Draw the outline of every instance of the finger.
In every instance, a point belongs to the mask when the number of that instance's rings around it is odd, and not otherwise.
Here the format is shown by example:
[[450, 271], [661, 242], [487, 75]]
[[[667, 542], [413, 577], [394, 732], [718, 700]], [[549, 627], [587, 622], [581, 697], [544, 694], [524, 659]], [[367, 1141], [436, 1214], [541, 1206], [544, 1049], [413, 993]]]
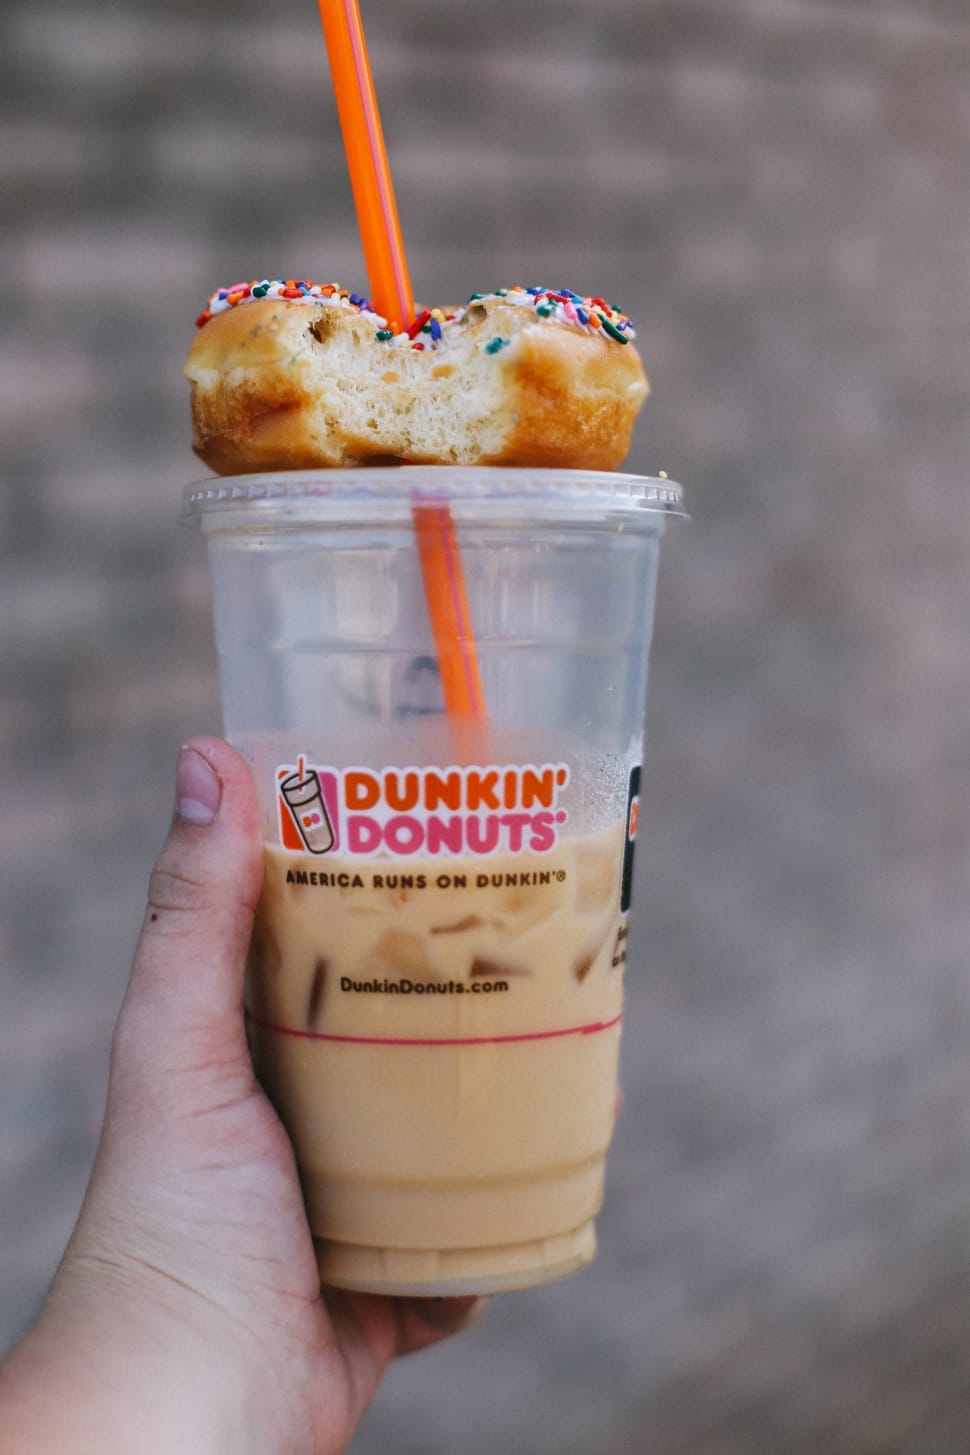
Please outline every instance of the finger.
[[262, 878], [262, 854], [258, 810], [251, 776], [244, 760], [221, 739], [193, 738], [179, 752], [176, 773], [176, 807], [169, 833], [151, 876], [147, 908], [116, 1039], [136, 1043], [138, 1061], [156, 1061], [174, 1055], [179, 1064], [192, 1065], [197, 1059], [236, 1054], [246, 1056], [242, 1008], [245, 959]]
[[480, 1295], [439, 1299], [411, 1298], [396, 1300], [398, 1305], [397, 1316], [399, 1339], [396, 1352], [399, 1356], [420, 1350], [466, 1329], [483, 1314], [492, 1300]]
[[331, 1289], [326, 1289], [324, 1295], [331, 1324], [349, 1376], [356, 1421], [366, 1408], [387, 1365], [392, 1358], [415, 1352], [450, 1337], [466, 1328], [480, 1316], [492, 1300], [487, 1297], [472, 1296], [436, 1299], [393, 1297]]

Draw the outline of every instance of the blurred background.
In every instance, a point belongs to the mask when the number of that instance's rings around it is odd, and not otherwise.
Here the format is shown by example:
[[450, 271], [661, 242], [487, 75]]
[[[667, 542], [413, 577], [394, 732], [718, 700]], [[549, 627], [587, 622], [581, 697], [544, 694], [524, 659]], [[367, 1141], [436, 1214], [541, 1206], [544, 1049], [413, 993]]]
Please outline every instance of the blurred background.
[[[502, 1299], [467, 1337], [395, 1368], [352, 1447], [354, 1455], [798, 1455], [953, 1455], [965, 1451], [970, 1405], [970, 925], [968, 796], [970, 347], [970, 12], [962, 0], [433, 0], [363, 4], [417, 297], [435, 304], [518, 281], [607, 294], [633, 317], [653, 384], [630, 464], [682, 480], [695, 519], [668, 533], [657, 616], [623, 1076], [626, 1100], [612, 1156], [598, 1263], [571, 1282]], [[366, 287], [318, 18], [311, 1], [7, 1], [0, 16], [0, 257], [2, 261], [0, 573], [0, 847], [0, 1345], [14, 1339], [38, 1305], [77, 1212], [100, 1124], [109, 1040], [153, 860], [170, 812], [174, 750], [189, 733], [220, 728], [202, 541], [176, 525], [181, 485], [206, 473], [189, 451], [188, 391], [179, 368], [210, 290], [240, 277], [294, 276]]]

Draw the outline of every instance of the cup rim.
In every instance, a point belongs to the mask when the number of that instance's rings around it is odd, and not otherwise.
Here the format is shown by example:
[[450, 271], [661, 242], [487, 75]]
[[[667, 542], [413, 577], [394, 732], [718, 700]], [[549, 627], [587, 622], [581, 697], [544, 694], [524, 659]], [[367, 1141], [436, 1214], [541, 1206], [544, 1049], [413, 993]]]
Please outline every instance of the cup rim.
[[558, 502], [567, 514], [578, 508], [595, 508], [686, 517], [682, 486], [664, 476], [654, 477], [618, 472], [502, 466], [392, 465], [386, 466], [264, 472], [206, 479], [188, 484], [182, 492], [182, 524], [201, 524], [206, 516], [237, 510], [267, 512], [294, 507], [301, 516], [319, 511], [326, 515], [342, 507], [412, 505], [424, 502], [457, 505], [491, 502], [533, 504]]

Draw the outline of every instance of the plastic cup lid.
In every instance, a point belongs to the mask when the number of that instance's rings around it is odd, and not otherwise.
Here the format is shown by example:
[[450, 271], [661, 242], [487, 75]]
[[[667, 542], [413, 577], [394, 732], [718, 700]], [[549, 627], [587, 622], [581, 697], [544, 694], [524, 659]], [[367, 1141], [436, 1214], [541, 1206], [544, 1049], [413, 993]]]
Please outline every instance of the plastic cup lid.
[[410, 465], [406, 466], [273, 472], [209, 479], [186, 486], [182, 498], [182, 521], [195, 524], [214, 512], [294, 510], [297, 515], [313, 514], [315, 505], [323, 516], [335, 509], [356, 507], [371, 511], [376, 506], [410, 506], [422, 500], [445, 502], [455, 506], [487, 502], [542, 506], [545, 511], [555, 502], [568, 514], [577, 509], [660, 513], [675, 516], [686, 516], [681, 486], [668, 478], [582, 470]]

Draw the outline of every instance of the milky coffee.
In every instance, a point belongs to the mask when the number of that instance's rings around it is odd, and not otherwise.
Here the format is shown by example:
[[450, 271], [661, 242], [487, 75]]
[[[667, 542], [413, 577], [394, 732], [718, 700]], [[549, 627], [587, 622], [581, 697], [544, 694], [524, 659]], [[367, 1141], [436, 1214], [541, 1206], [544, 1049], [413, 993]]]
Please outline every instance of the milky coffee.
[[619, 898], [625, 823], [596, 834], [562, 839], [550, 853], [402, 860], [300, 855], [270, 846], [246, 997], [256, 1067], [293, 1140], [324, 1282], [380, 1291], [456, 1292], [525, 1286], [567, 1273], [593, 1257], [593, 1221], [601, 1200], [604, 1158], [613, 1122], [625, 938]]

